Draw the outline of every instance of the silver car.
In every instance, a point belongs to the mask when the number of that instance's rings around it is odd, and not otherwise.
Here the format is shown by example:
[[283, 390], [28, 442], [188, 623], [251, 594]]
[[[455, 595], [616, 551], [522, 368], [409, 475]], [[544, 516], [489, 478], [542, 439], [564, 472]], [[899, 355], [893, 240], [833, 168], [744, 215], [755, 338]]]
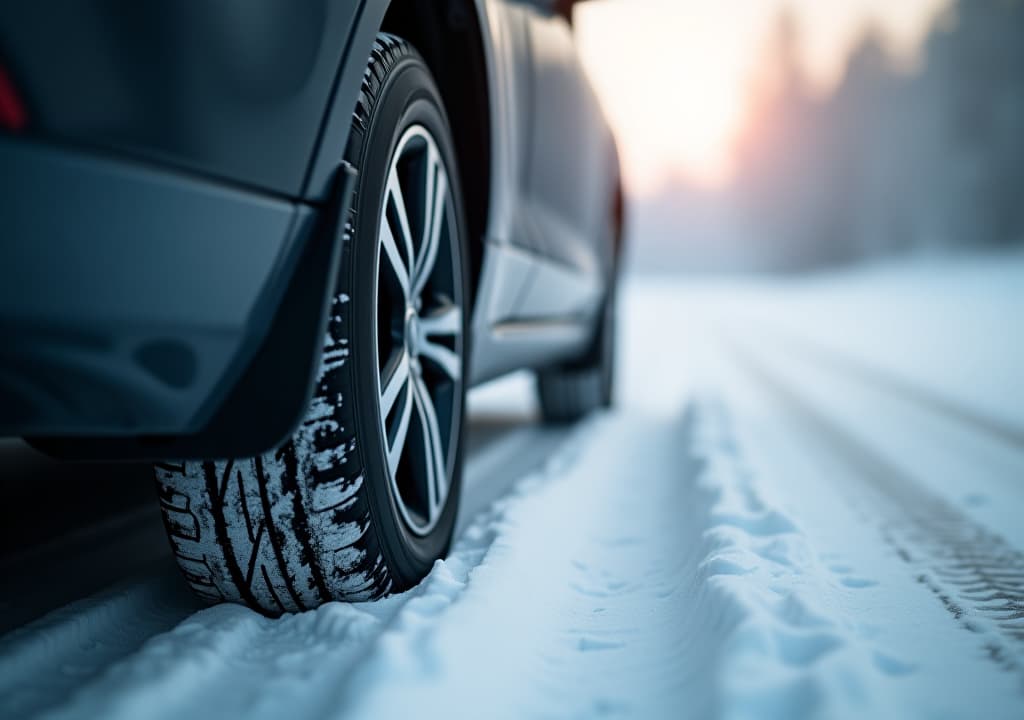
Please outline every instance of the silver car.
[[373, 599], [417, 584], [450, 544], [459, 499], [467, 388], [519, 368], [534, 369], [544, 420], [568, 423], [611, 402], [616, 272], [622, 243], [623, 201], [615, 143], [578, 59], [571, 26], [571, 2], [487, 0], [268, 0], [179, 3], [172, 0], [42, 0], [0, 7], [0, 435], [21, 436], [55, 457], [153, 459], [167, 532], [188, 584], [207, 601], [240, 601], [268, 614], [312, 608], [325, 601]]

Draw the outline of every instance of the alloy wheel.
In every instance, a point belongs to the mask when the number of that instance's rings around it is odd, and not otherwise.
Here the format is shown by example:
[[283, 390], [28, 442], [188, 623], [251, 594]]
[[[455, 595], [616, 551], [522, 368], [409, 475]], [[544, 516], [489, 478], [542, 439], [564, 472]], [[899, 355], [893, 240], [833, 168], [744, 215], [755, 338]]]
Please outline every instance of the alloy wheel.
[[437, 523], [448, 499], [459, 429], [463, 371], [463, 306], [459, 244], [448, 175], [434, 138], [425, 127], [416, 124], [403, 132], [391, 161], [379, 223], [376, 294], [376, 343], [378, 412], [385, 445], [387, 470], [395, 502], [405, 523], [415, 534], [427, 535]]

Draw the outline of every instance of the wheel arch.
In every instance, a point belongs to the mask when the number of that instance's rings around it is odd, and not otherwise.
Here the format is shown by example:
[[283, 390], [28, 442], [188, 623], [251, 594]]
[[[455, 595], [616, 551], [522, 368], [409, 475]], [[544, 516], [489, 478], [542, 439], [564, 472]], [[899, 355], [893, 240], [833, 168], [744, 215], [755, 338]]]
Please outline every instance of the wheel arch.
[[486, 58], [481, 12], [474, 0], [392, 0], [381, 26], [381, 30], [402, 37], [420, 52], [438, 84], [452, 130], [469, 234], [471, 297], [475, 300], [480, 273], [488, 218], [491, 178], [491, 118]]
[[346, 144], [354, 106], [357, 100], [365, 63], [370, 54], [377, 32], [389, 32], [403, 38], [419, 51], [437, 82], [453, 133], [458, 167], [467, 213], [471, 267], [471, 297], [475, 300], [482, 261], [490, 207], [492, 176], [492, 118], [488, 61], [487, 20], [482, 0], [364, 0], [341, 59], [332, 101], [321, 129], [318, 145], [307, 174], [303, 197], [310, 202], [325, 202], [331, 195], [334, 177], [342, 151]]

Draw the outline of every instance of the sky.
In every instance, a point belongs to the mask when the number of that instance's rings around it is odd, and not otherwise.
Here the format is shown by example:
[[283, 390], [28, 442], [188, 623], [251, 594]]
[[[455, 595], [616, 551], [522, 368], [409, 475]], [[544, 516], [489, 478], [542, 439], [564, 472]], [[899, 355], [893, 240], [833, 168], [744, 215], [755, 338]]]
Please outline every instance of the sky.
[[869, 27], [881, 32], [897, 59], [911, 67], [932, 20], [947, 4], [947, 0], [732, 0], [717, 2], [706, 0], [592, 0], [576, 5], [574, 20], [581, 56], [618, 139], [627, 180], [634, 193], [651, 193], [671, 178], [680, 178], [711, 189], [727, 183], [731, 173], [731, 144], [746, 118], [748, 101], [759, 64], [763, 62], [780, 17], [789, 11], [799, 28], [801, 67], [815, 88], [825, 93], [841, 79], [847, 53]]

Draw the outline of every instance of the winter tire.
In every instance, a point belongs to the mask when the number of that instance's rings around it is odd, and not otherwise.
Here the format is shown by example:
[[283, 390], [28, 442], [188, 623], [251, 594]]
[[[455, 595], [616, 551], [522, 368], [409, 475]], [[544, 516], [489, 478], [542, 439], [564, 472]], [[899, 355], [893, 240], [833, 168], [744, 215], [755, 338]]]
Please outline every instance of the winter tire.
[[586, 354], [578, 361], [541, 370], [537, 377], [538, 393], [543, 421], [550, 423], [572, 423], [598, 409], [611, 407], [614, 387], [615, 335], [615, 282], [613, 278], [602, 311], [602, 316], [594, 338]]
[[160, 464], [155, 468], [165, 523], [178, 563], [191, 586], [206, 600], [242, 602], [268, 614], [309, 609], [329, 600], [368, 600], [414, 586], [449, 548], [459, 498], [467, 349], [465, 249], [465, 225], [450, 129], [435, 83], [420, 56], [405, 41], [382, 33], [377, 39], [365, 74], [345, 158], [360, 172], [343, 239], [342, 261], [312, 403], [296, 434], [278, 450], [251, 459]]

